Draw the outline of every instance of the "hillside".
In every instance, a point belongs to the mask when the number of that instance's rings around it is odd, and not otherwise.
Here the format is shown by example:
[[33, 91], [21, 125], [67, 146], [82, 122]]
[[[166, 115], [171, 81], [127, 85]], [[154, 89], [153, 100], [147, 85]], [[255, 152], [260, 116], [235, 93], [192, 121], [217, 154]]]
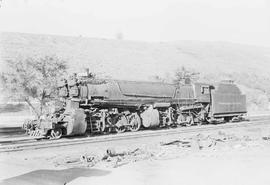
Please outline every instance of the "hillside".
[[217, 42], [182, 41], [171, 43], [152, 43], [128, 41], [111, 40], [80, 37], [72, 37], [48, 35], [40, 35], [16, 33], [1, 33], [0, 37], [1, 55], [1, 59], [14, 59], [17, 57], [52, 55], [56, 55], [69, 61], [69, 66], [72, 71], [76, 71], [81, 70], [85, 67], [90, 67], [91, 70], [120, 79], [125, 78], [137, 80], [140, 79], [146, 79], [150, 76], [155, 75], [163, 75], [171, 72], [182, 65], [207, 73], [226, 72], [234, 72], [257, 73], [265, 76], [269, 76], [268, 69], [270, 66], [270, 48], [263, 48], [229, 43]]
[[200, 72], [203, 79], [219, 79], [228, 75], [244, 86], [244, 89], [255, 89], [265, 95], [270, 96], [270, 75], [269, 71], [270, 65], [270, 48], [220, 42], [184, 41], [155, 43], [128, 41], [100, 39], [81, 37], [75, 37], [48, 35], [43, 35], [16, 33], [0, 33], [0, 48], [1, 70], [5, 69], [3, 62], [4, 60], [25, 57], [51, 55], [56, 55], [68, 61], [70, 72], [78, 72], [83, 70], [83, 68], [88, 67], [94, 72], [101, 76], [108, 76], [119, 79], [140, 80], [149, 80], [153, 76], [172, 77], [176, 69], [182, 66], [188, 67]]

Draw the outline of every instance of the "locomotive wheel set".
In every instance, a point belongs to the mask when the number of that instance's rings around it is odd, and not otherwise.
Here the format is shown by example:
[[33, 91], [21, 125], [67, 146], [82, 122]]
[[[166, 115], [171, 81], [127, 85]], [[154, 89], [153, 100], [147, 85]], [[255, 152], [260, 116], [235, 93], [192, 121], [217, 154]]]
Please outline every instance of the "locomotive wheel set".
[[135, 132], [142, 128], [175, 127], [181, 125], [189, 126], [194, 125], [200, 125], [204, 123], [209, 123], [239, 120], [246, 112], [246, 97], [232, 81], [224, 81], [215, 86], [203, 83], [185, 84], [171, 84], [155, 82], [145, 82], [114, 80], [95, 80], [88, 75], [83, 77], [74, 76], [68, 80], [64, 80], [59, 83], [59, 101], [62, 105], [60, 109], [42, 119], [26, 121], [23, 126], [31, 136], [47, 136], [51, 138], [60, 138], [61, 136], [80, 135], [87, 133], [108, 133], [115, 132], [119, 133], [127, 131]]

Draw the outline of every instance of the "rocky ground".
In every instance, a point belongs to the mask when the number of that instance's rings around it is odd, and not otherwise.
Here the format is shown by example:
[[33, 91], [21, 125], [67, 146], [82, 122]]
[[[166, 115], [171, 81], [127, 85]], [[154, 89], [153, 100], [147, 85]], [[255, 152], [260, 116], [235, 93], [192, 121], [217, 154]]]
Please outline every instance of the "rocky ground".
[[172, 137], [168, 136], [156, 138], [139, 139], [132, 141], [123, 141], [115, 143], [104, 143], [104, 145], [84, 145], [45, 149], [33, 151], [24, 151], [12, 153], [4, 153], [0, 154], [0, 178], [3, 184], [166, 184], [270, 184], [270, 178], [268, 174], [270, 170], [270, 125], [268, 126], [259, 126], [221, 130], [194, 134], [186, 134]]

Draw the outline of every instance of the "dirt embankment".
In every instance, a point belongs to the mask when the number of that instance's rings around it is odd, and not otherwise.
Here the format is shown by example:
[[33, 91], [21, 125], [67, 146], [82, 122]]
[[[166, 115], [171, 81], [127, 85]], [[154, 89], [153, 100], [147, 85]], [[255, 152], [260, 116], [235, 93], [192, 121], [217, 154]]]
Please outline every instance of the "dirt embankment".
[[[170, 178], [171, 184], [206, 184], [210, 185], [223, 184], [255, 184], [254, 182], [267, 185], [270, 183], [270, 177], [268, 173], [270, 170], [270, 124], [257, 125], [255, 123], [246, 127], [230, 128], [222, 130], [211, 130], [195, 134], [193, 133], [182, 133], [178, 135], [163, 135], [155, 137], [147, 137], [111, 142], [96, 143], [47, 148], [36, 150], [27, 150], [9, 153], [0, 153], [0, 179], [5, 184], [58, 184], [113, 184], [164, 184]], [[197, 179], [193, 177], [196, 174]]]
[[[66, 149], [54, 148], [43, 150], [42, 152], [34, 151], [25, 151], [1, 155], [3, 167], [9, 171], [2, 171], [1, 178], [4, 184], [84, 184], [94, 183], [95, 184], [112, 184], [116, 183], [121, 184], [164, 184], [170, 177], [170, 184], [215, 184], [219, 182], [218, 184], [252, 184], [256, 181], [266, 185], [270, 180], [269, 176], [265, 172], [270, 169], [270, 126], [259, 126], [250, 128], [232, 129], [224, 131], [213, 131], [202, 134], [182, 135], [174, 139], [163, 138], [149, 143], [137, 141], [114, 144], [107, 143], [101, 146], [101, 145], [70, 147]], [[197, 178], [193, 177], [195, 173]]]
[[53, 159], [53, 164], [57, 167], [92, 167], [97, 167], [116, 168], [127, 164], [145, 160], [155, 160], [176, 158], [190, 154], [193, 152], [197, 152], [209, 150], [227, 150], [244, 149], [256, 146], [260, 146], [262, 147], [265, 145], [270, 144], [270, 136], [264, 136], [260, 138], [256, 137], [252, 137], [247, 135], [240, 136], [235, 134], [229, 134], [225, 132], [221, 131], [216, 134], [205, 135], [201, 134], [186, 138], [182, 138], [166, 142], [161, 142], [158, 144], [149, 145], [135, 148], [124, 147], [108, 148], [106, 151], [98, 153], [91, 151], [87, 151], [83, 153], [79, 154], [58, 157]]

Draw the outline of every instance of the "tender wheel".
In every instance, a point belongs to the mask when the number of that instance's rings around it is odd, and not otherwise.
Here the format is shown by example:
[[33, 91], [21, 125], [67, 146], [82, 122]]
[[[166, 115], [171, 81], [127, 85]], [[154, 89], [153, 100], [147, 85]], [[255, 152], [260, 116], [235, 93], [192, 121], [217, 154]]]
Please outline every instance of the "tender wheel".
[[240, 122], [241, 120], [241, 118], [239, 117], [232, 117], [231, 122]]
[[60, 128], [56, 128], [52, 130], [51, 129], [50, 138], [51, 139], [57, 139], [61, 138], [62, 134], [62, 129]]
[[123, 115], [119, 117], [115, 125], [115, 129], [117, 133], [122, 133], [126, 131], [126, 125], [128, 124], [128, 120], [127, 120], [126, 116]]
[[224, 117], [224, 121], [227, 122], [232, 122], [232, 117]]
[[137, 113], [133, 113], [130, 118], [129, 125], [130, 123], [130, 130], [133, 132], [138, 131], [140, 129], [141, 125], [141, 120], [138, 114]]

